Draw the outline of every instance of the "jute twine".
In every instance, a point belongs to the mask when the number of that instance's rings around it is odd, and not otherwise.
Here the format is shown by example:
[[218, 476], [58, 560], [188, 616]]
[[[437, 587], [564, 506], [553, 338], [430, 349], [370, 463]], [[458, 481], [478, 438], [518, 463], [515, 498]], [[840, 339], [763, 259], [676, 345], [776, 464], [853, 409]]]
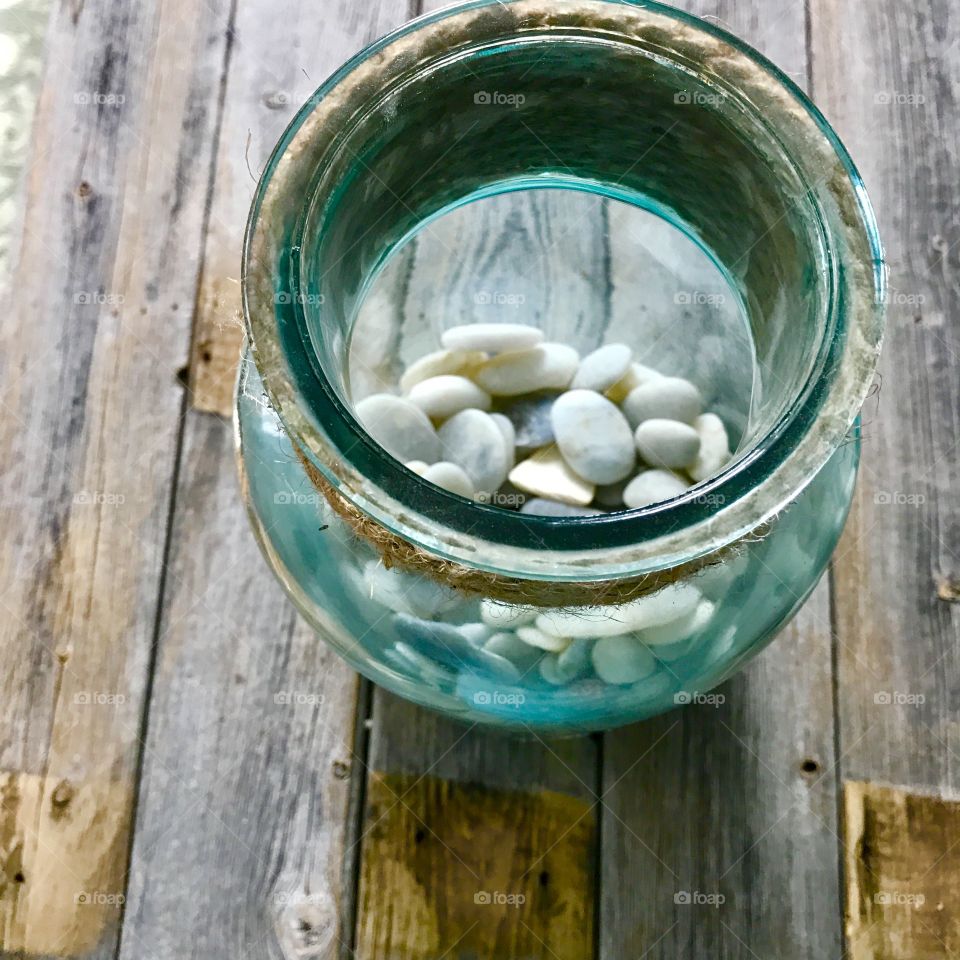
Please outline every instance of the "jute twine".
[[343, 519], [355, 535], [370, 544], [379, 555], [386, 569], [395, 568], [414, 575], [424, 576], [463, 593], [512, 604], [557, 608], [616, 605], [637, 599], [694, 576], [709, 567], [733, 558], [750, 542], [762, 539], [769, 527], [768, 521], [736, 541], [708, 554], [672, 567], [635, 576], [595, 581], [555, 581], [514, 577], [473, 568], [429, 553], [387, 529], [345, 499], [312, 464], [297, 445], [293, 445], [309, 479], [339, 517]]

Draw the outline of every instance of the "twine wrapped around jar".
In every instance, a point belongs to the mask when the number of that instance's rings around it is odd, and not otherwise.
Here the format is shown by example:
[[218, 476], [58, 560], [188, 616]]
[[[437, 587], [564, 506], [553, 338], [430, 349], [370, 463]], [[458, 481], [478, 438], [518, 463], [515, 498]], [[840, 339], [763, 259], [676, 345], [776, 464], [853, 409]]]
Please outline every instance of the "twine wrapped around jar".
[[390, 531], [344, 498], [295, 443], [294, 448], [311, 482], [337, 515], [347, 523], [353, 533], [368, 543], [377, 552], [386, 568], [397, 568], [407, 573], [426, 577], [463, 593], [512, 604], [549, 608], [569, 608], [619, 605], [654, 593], [672, 584], [680, 583], [710, 567], [733, 559], [746, 544], [763, 539], [774, 521], [767, 521], [736, 541], [709, 553], [669, 568], [629, 577], [592, 581], [557, 581], [511, 577], [467, 566], [432, 554]]

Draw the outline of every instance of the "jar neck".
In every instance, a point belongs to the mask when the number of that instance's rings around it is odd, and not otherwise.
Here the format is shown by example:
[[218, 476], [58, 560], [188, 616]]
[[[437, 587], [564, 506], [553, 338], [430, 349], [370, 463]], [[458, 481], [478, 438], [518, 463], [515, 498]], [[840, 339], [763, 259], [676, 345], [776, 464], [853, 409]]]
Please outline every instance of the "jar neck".
[[[627, 4], [605, 0], [468, 3], [415, 21], [362, 53], [324, 84], [288, 129], [267, 167], [251, 212], [244, 254], [244, 304], [253, 353], [271, 399], [295, 442], [346, 499], [393, 533], [440, 557], [494, 571], [533, 578], [600, 579], [675, 566], [747, 535], [793, 500], [842, 441], [865, 395], [875, 365], [882, 326], [883, 268], [873, 217], [852, 161], [818, 112], [774, 67], [725, 33], [657, 4]], [[646, 508], [590, 518], [537, 518], [463, 500], [423, 481], [394, 460], [367, 435], [351, 413], [345, 361], [359, 304], [386, 255], [423, 223], [469, 196], [515, 188], [519, 179], [544, 183], [560, 179], [606, 195], [654, 205], [708, 249], [743, 299], [765, 381], [738, 456], [722, 473], [673, 500]], [[523, 83], [523, 108], [494, 122], [472, 101], [478, 86], [509, 91]], [[436, 136], [436, 117], [451, 117], [450, 137]]]

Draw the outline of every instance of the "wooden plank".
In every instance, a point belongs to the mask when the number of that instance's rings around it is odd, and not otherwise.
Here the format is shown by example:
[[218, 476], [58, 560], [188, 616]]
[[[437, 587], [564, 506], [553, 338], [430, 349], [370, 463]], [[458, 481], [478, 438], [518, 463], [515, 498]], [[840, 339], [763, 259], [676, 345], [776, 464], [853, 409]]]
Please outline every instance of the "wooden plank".
[[[378, 690], [374, 692], [358, 896], [357, 955], [362, 958], [398, 957], [433, 958], [447, 951], [462, 956], [587, 957], [593, 955], [594, 907], [590, 877], [594, 867], [596, 744], [586, 737], [553, 742], [532, 737], [520, 740], [477, 726], [467, 727]], [[500, 319], [543, 324], [546, 331], [578, 331], [606, 311], [605, 222], [600, 201], [554, 190], [500, 197], [436, 221], [417, 242], [406, 280], [405, 324], [395, 348], [383, 353], [408, 360], [436, 347], [439, 331], [454, 317], [460, 322]], [[474, 893], [487, 891], [530, 896], [522, 906], [473, 904]], [[556, 876], [547, 868], [547, 888], [538, 888], [545, 856], [567, 865]], [[481, 813], [494, 831], [489, 844], [473, 842]], [[430, 841], [428, 859], [415, 839], [418, 828]], [[363, 358], [369, 370], [381, 369], [375, 357]], [[382, 895], [388, 884], [392, 898], [388, 909]], [[411, 784], [409, 792], [396, 794], [401, 784]], [[426, 11], [444, 5], [427, 1]]]
[[960, 836], [960, 802], [867, 782], [851, 781], [844, 784], [845, 876], [845, 918], [849, 960], [936, 960], [960, 953], [960, 854], [956, 839]]
[[258, 12], [257, 38], [252, 33], [238, 34], [239, 47], [232, 59], [201, 279], [198, 295], [190, 364], [190, 401], [196, 409], [229, 415], [243, 337], [239, 282], [241, 249], [245, 222], [257, 181], [272, 148], [298, 108], [334, 69], [360, 48], [416, 14], [415, 0], [375, 0], [359, 5], [348, 0], [330, 0], [321, 11], [304, 3], [265, 7]]
[[[120, 958], [138, 958], [337, 957], [345, 919], [350, 930], [352, 880], [344, 880], [350, 832], [351, 776], [363, 759], [353, 756], [358, 679], [296, 615], [257, 550], [238, 491], [231, 425], [216, 416], [188, 409], [178, 486], [130, 879]], [[341, 4], [319, 16], [313, 4], [287, 0], [277, 5], [243, 1], [237, 9], [217, 166], [218, 180], [204, 266], [207, 290], [235, 273], [217, 272], [238, 259], [242, 227], [253, 186], [245, 168], [246, 129], [258, 131], [250, 146], [250, 165], [257, 169], [299, 103], [356, 48], [406, 19], [405, 1], [360, 7]], [[276, 109], [276, 91], [288, 91], [289, 100]]]
[[[720, 689], [722, 704], [693, 706], [605, 736], [603, 757], [600, 957], [689, 956], [812, 958], [839, 956], [840, 932], [828, 585], [823, 582], [782, 637], [743, 672]], [[707, 4], [689, 1], [680, 6], [716, 21], [758, 47], [802, 84], [807, 69], [802, 4], [775, 10], [766, 2]], [[642, 284], [616, 256], [622, 240], [612, 220], [613, 331], [635, 305]], [[623, 895], [625, 877], [630, 877], [630, 895]]]
[[0, 949], [13, 954], [114, 956], [123, 895], [142, 715], [155, 623], [182, 398], [175, 374], [184, 361], [196, 272], [230, 6], [226, 0], [124, 4], [91, 0], [54, 9], [27, 177], [23, 235], [2, 317], [4, 415], [0, 422], [4, 469], [0, 485], [4, 546], [0, 554], [0, 764], [3, 802], [0, 812]]
[[844, 778], [885, 781], [946, 790], [958, 787], [960, 648], [960, 608], [950, 598], [960, 567], [957, 538], [960, 509], [956, 494], [960, 422], [956, 388], [960, 378], [960, 292], [956, 280], [960, 234], [954, 203], [960, 145], [960, 50], [955, 29], [941, 30], [948, 16], [955, 27], [955, 8], [941, 0], [927, 0], [907, 8], [879, 0], [869, 0], [843, 15], [830, 3], [812, 3], [814, 72], [820, 101], [859, 164], [875, 206], [891, 273], [886, 334], [877, 402], [867, 405], [860, 485], [842, 546], [846, 559], [836, 570], [835, 604], [838, 651], [840, 748]]
[[429, 960], [448, 953], [466, 957], [523, 957], [559, 960], [582, 960], [592, 954], [595, 823], [590, 804], [581, 799], [550, 791], [503, 791], [473, 784], [459, 784], [426, 775], [390, 775], [374, 773], [368, 781], [369, 826], [365, 838], [357, 957]]

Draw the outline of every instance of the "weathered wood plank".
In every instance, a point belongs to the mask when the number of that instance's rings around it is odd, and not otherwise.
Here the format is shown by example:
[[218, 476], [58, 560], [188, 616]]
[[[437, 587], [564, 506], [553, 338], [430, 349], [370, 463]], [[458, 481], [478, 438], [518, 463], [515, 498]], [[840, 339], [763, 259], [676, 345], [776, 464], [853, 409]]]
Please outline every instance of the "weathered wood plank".
[[[602, 791], [601, 958], [688, 955], [692, 956], [818, 958], [839, 955], [840, 931], [828, 585], [823, 583], [782, 637], [743, 673], [720, 688], [722, 704], [695, 706], [605, 736]], [[682, 7], [712, 18], [757, 46], [802, 84], [807, 69], [802, 4], [774, 10], [768, 2], [706, 4], [689, 1]], [[644, 284], [617, 256], [620, 240], [615, 219], [611, 225], [614, 331], [625, 311], [636, 308], [636, 293]], [[624, 895], [624, 877], [631, 877], [629, 895]]]
[[[341, 952], [345, 914], [350, 929], [352, 881], [343, 877], [350, 828], [351, 776], [363, 762], [353, 755], [358, 683], [355, 675], [299, 620], [258, 553], [237, 487], [231, 426], [218, 416], [188, 410], [152, 696], [121, 958], [150, 958], [335, 957]], [[238, 5], [226, 91], [213, 203], [199, 310], [209, 320], [209, 294], [237, 275], [242, 228], [253, 187], [247, 171], [247, 129], [255, 131], [249, 146], [249, 164], [257, 170], [300, 102], [356, 48], [407, 18], [406, 1], [360, 7], [343, 3], [319, 15], [315, 5], [293, 0], [271, 5], [250, 1]]]
[[348, 0], [331, 0], [320, 8], [306, 4], [277, 6], [260, 5], [256, 56], [252, 55], [254, 36], [238, 34], [239, 45], [232, 59], [217, 166], [197, 305], [190, 368], [191, 403], [196, 409], [229, 415], [232, 408], [232, 394], [243, 338], [239, 280], [241, 248], [244, 227], [253, 192], [270, 152], [296, 110], [331, 72], [356, 51], [416, 13], [415, 0], [375, 0], [359, 5]]
[[226, 1], [121, 4], [91, 0], [54, 9], [27, 177], [23, 235], [2, 317], [4, 400], [0, 429], [3, 471], [0, 487], [4, 547], [0, 555], [0, 767], [3, 783], [0, 829], [0, 949], [14, 953], [114, 956], [123, 894], [145, 689], [155, 624], [182, 399], [175, 373], [184, 361], [193, 296], [230, 6]]
[[[368, 781], [360, 869], [357, 929], [357, 956], [427, 958], [448, 951], [481, 956], [589, 957], [593, 954], [594, 910], [590, 881], [594, 865], [596, 746], [588, 737], [549, 743], [535, 738], [519, 740], [477, 726], [467, 727], [376, 690], [373, 701]], [[599, 200], [555, 191], [499, 197], [435, 222], [416, 243], [404, 300], [405, 328], [392, 356], [409, 360], [435, 347], [440, 331], [454, 317], [459, 322], [501, 319], [542, 324], [546, 330], [578, 330], [606, 311], [605, 222]], [[530, 897], [518, 911], [513, 905], [473, 904], [474, 894], [493, 891]], [[480, 811], [497, 828], [496, 845], [471, 843]], [[546, 856], [568, 865], [556, 875], [538, 866]], [[392, 803], [389, 789], [399, 782], [413, 784]], [[427, 864], [437, 880], [419, 888]], [[393, 900], [388, 910], [381, 895], [387, 884]], [[430, 840], [415, 841], [419, 829]], [[426, 11], [443, 5], [428, 1]]]
[[845, 908], [847, 955], [853, 960], [931, 960], [955, 956], [960, 950], [960, 822], [960, 802], [855, 780], [844, 784]]
[[821, 0], [812, 4], [813, 64], [818, 99], [857, 160], [875, 206], [890, 268], [890, 292], [879, 398], [865, 409], [865, 438], [859, 488], [842, 546], [845, 558], [834, 574], [840, 692], [839, 741], [844, 777], [944, 789], [958, 788], [960, 607], [949, 598], [960, 569], [960, 507], [956, 494], [960, 424], [957, 389], [960, 379], [960, 226], [956, 211], [956, 185], [960, 168], [960, 53], [956, 7], [942, 0], [926, 0], [909, 8], [878, 0], [869, 0], [843, 13]]

